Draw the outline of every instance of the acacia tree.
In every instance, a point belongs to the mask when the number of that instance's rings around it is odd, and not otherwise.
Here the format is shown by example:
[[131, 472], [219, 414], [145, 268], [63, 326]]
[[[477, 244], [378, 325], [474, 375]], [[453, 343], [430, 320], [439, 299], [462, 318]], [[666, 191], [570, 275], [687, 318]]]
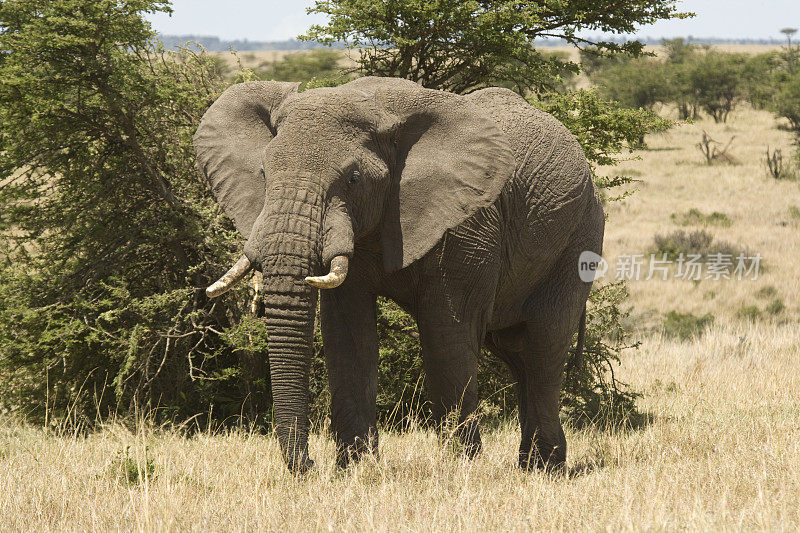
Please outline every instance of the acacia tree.
[[784, 56], [790, 73], [794, 73], [795, 67], [800, 57], [800, 46], [794, 45], [792, 43], [792, 36], [798, 32], [798, 28], [784, 28], [780, 30], [787, 38], [787, 45], [784, 51]]
[[726, 123], [729, 114], [744, 95], [744, 89], [746, 85], [746, 72], [747, 58], [741, 54], [721, 53], [710, 50], [703, 54], [700, 54], [690, 67], [689, 80], [691, 87], [696, 95], [699, 106], [718, 123]]
[[601, 70], [593, 79], [600, 89], [600, 94], [609, 99], [615, 101], [628, 108], [652, 110], [657, 104], [666, 101], [668, 88], [667, 81], [667, 72], [664, 63], [650, 58], [639, 58], [627, 62], [610, 66]]
[[[151, 44], [154, 34], [142, 13], [169, 10], [168, 3], [154, 0], [6, 0], [0, 3], [0, 388], [0, 408], [18, 408], [29, 416], [67, 412], [83, 415], [89, 422], [112, 411], [123, 415], [133, 407], [165, 408], [167, 413], [186, 418], [213, 408], [221, 417], [241, 413], [244, 400], [266, 399], [267, 383], [255, 384], [264, 375], [257, 367], [252, 380], [246, 377], [248, 366], [256, 367], [231, 330], [244, 316], [243, 295], [213, 303], [206, 300], [202, 288], [224, 271], [236, 246], [233, 225], [221, 215], [195, 170], [191, 138], [201, 115], [225, 86], [208, 57], [188, 52], [168, 53]], [[251, 411], [267, 411], [263, 403]]]
[[634, 40], [622, 43], [592, 39], [584, 36], [586, 31], [621, 34], [634, 32], [638, 26], [665, 19], [684, 18], [692, 14], [676, 11], [676, 0], [596, 0], [539, 1], [501, 0], [319, 0], [307, 12], [328, 15], [328, 24], [315, 25], [301, 38], [329, 44], [340, 41], [356, 52], [359, 70], [375, 75], [403, 77], [420, 83], [426, 87], [464, 93], [485, 86], [511, 84], [523, 95], [529, 88], [540, 92], [551, 88], [558, 75], [566, 70], [576, 72], [579, 65], [558, 57], [548, 57], [532, 46], [536, 38], [558, 38], [580, 48], [591, 47], [595, 53], [642, 55], [643, 43]]

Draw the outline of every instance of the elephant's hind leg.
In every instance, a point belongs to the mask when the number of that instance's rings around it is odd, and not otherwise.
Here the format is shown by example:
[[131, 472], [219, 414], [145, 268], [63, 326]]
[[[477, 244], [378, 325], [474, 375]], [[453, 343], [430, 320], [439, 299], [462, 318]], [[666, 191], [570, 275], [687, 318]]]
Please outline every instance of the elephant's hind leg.
[[599, 204], [593, 203], [586, 209], [580, 225], [573, 234], [573, 239], [550, 270], [545, 280], [528, 296], [523, 307], [521, 321], [526, 326], [524, 339], [510, 356], [513, 361], [512, 371], [516, 371], [518, 382], [521, 441], [519, 452], [519, 462], [521, 467], [560, 468], [565, 464], [567, 450], [565, 436], [559, 417], [559, 401], [565, 363], [573, 335], [577, 332], [592, 283], [581, 281], [578, 269], [579, 256], [585, 251], [602, 252], [603, 216]]
[[566, 460], [567, 443], [559, 417], [559, 399], [566, 353], [569, 346], [569, 338], [561, 340], [559, 344], [543, 335], [534, 332], [532, 344], [523, 352], [517, 355], [517, 386], [521, 435], [518, 460], [521, 467], [527, 470], [534, 468], [555, 469], [562, 467]]
[[579, 250], [566, 253], [556, 266], [553, 276], [527, 300], [525, 308], [525, 328], [527, 343], [518, 353], [512, 355], [517, 369], [520, 420], [522, 437], [519, 452], [519, 462], [522, 467], [559, 468], [564, 465], [566, 458], [566, 441], [559, 417], [559, 401], [565, 363], [573, 336], [577, 330], [591, 286], [579, 279], [577, 270]]
[[511, 372], [518, 398], [518, 413], [521, 430], [521, 439], [518, 454], [519, 465], [524, 469], [560, 467], [566, 460], [566, 441], [559, 419], [559, 399], [563, 361], [559, 350], [553, 348], [539, 337], [539, 341], [532, 341], [526, 322], [516, 326], [493, 332], [487, 338], [487, 346], [493, 354], [505, 363]]

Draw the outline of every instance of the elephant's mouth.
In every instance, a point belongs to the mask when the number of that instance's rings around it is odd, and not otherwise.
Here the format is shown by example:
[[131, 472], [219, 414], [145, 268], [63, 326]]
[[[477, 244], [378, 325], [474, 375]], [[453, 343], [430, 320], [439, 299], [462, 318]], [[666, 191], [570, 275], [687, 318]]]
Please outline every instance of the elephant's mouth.
[[[253, 266], [248, 258], [243, 254], [240, 259], [218, 280], [206, 289], [206, 295], [211, 298], [218, 297], [230, 290], [244, 278], [253, 268]], [[347, 277], [349, 265], [349, 260], [347, 256], [339, 255], [332, 259], [329, 273], [323, 276], [309, 276], [304, 278], [305, 282], [314, 287], [321, 289], [332, 289], [341, 285]]]

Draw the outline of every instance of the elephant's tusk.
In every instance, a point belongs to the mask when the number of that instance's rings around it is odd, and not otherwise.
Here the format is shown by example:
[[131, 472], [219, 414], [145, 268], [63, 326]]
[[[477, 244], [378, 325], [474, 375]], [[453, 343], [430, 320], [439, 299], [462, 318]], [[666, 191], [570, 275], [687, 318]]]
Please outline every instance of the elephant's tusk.
[[253, 276], [252, 283], [254, 290], [254, 294], [250, 309], [253, 316], [258, 315], [259, 304], [261, 295], [262, 281], [261, 276], [257, 273]]
[[217, 281], [206, 289], [206, 295], [211, 298], [217, 297], [223, 294], [229, 290], [247, 274], [252, 269], [252, 265], [247, 257], [243, 255], [231, 269]]
[[347, 256], [339, 256], [332, 258], [330, 272], [324, 276], [313, 276], [305, 278], [305, 282], [314, 287], [322, 289], [332, 289], [338, 287], [345, 281], [348, 271], [349, 260]]

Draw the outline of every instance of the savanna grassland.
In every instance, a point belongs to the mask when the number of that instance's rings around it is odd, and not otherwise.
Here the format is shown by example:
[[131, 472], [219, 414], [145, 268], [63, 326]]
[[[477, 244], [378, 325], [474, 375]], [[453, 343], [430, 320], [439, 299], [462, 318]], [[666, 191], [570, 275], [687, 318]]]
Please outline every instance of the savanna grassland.
[[[569, 475], [524, 474], [514, 466], [518, 435], [515, 423], [484, 429], [484, 452], [471, 462], [462, 458], [425, 429], [382, 433], [379, 459], [368, 459], [344, 472], [335, 469], [333, 442], [320, 431], [311, 440], [311, 453], [318, 466], [304, 478], [287, 473], [274, 438], [241, 430], [221, 434], [205, 430], [187, 436], [177, 430], [113, 425], [84, 437], [25, 425], [8, 418], [0, 421], [0, 530], [156, 529], [161, 530], [472, 530], [751, 530], [794, 531], [800, 528], [800, 287], [800, 181], [768, 178], [763, 160], [767, 145], [791, 152], [791, 137], [771, 114], [742, 106], [722, 125], [705, 118], [647, 139], [651, 148], [620, 167], [640, 181], [633, 196], [608, 206], [605, 256], [651, 252], [656, 234], [703, 229], [718, 239], [764, 257], [758, 280], [688, 281], [677, 279], [630, 282], [631, 321], [642, 347], [626, 352], [617, 375], [642, 395], [637, 404], [648, 420], [639, 427], [613, 431], [567, 428]], [[696, 147], [703, 130], [725, 145], [735, 135], [729, 151], [739, 163], [707, 165]], [[665, 327], [665, 318], [672, 310], [682, 316], [711, 317], [682, 336]]]

